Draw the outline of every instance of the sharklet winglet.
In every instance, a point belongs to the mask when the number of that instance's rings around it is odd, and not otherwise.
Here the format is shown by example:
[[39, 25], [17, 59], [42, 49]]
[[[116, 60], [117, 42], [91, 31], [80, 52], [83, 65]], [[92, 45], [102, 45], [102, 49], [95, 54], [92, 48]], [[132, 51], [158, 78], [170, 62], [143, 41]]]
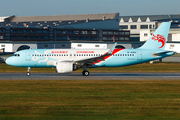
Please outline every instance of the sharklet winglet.
[[113, 47], [109, 50], [107, 54], [112, 54], [117, 44], [116, 42]]

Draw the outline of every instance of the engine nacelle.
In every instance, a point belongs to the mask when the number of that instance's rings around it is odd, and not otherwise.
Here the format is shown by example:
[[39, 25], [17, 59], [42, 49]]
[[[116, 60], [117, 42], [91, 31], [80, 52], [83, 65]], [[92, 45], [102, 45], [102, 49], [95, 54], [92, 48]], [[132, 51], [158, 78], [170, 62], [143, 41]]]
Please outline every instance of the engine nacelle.
[[59, 73], [71, 73], [73, 70], [73, 63], [71, 62], [57, 62], [56, 67], [56, 72]]

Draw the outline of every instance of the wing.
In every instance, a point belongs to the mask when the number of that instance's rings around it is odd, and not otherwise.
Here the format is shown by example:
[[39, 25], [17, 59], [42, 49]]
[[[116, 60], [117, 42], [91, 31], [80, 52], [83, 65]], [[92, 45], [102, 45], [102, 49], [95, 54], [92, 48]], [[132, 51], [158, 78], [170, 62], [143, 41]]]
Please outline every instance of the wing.
[[114, 50], [116, 45], [118, 44], [116, 42], [113, 47], [106, 53], [102, 55], [90, 58], [78, 60], [73, 62], [77, 65], [81, 65], [80, 66], [84, 65], [91, 66], [96, 63], [103, 61], [108, 57], [111, 56]]

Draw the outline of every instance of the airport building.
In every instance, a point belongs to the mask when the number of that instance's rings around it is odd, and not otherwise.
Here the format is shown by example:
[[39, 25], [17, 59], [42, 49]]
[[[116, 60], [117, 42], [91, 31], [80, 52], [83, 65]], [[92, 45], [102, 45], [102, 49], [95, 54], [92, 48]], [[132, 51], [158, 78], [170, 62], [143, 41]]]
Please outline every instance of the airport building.
[[166, 49], [169, 50], [175, 51], [176, 53], [180, 53], [180, 48], [179, 50], [180, 42], [180, 15], [178, 14], [174, 14], [170, 15], [149, 15], [131, 16], [120, 16], [120, 20], [119, 25], [123, 30], [130, 30], [130, 42], [138, 42], [138, 44], [134, 47], [138, 47], [141, 46], [144, 42], [148, 40], [148, 39], [161, 24], [163, 22], [171, 22], [171, 26], [168, 37], [168, 41], [166, 45]]
[[151, 15], [133, 16], [120, 16], [120, 20], [119, 25], [123, 30], [130, 30], [131, 36], [130, 34], [131, 40], [132, 41], [146, 41], [151, 35], [155, 30], [155, 29], [159, 27], [162, 22], [171, 22], [171, 26], [168, 38], [168, 41], [173, 41], [178, 42], [176, 41], [180, 42], [180, 15], [178, 14], [176, 15]]
[[[111, 13], [107, 14], [95, 14], [73, 15], [66, 15], [44, 16], [31, 16], [17, 17], [19, 16], [1, 17], [0, 20], [0, 49], [4, 49], [6, 53], [10, 51], [15, 52], [24, 48], [42, 48], [46, 49], [51, 48], [72, 48], [71, 45], [73, 43], [81, 41], [82, 42], [100, 43], [105, 42], [123, 42], [128, 43], [130, 40], [130, 30], [119, 30], [119, 13]], [[14, 47], [10, 49], [6, 49], [6, 46], [10, 46], [10, 44]]]

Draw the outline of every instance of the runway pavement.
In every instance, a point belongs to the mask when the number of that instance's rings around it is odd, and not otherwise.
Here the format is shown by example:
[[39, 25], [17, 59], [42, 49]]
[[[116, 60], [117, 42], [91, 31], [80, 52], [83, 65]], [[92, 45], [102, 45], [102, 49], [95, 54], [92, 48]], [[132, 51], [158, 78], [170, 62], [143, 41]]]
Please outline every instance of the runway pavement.
[[31, 73], [31, 76], [26, 76], [26, 73], [0, 73], [0, 80], [180, 80], [180, 73], [90, 73], [90, 75], [88, 76], [84, 76], [80, 73], [65, 74], [49, 73]]

